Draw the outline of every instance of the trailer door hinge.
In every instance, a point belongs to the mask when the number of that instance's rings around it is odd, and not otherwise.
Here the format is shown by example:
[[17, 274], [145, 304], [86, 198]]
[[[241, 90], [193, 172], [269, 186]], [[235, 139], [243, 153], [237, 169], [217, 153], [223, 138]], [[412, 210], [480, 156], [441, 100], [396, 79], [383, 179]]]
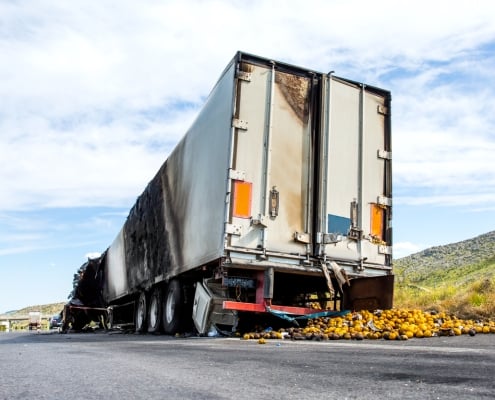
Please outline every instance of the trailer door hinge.
[[381, 159], [390, 160], [392, 159], [392, 152], [391, 152], [384, 150], [378, 150], [377, 153], [377, 157]]
[[236, 118], [233, 118], [232, 122], [232, 126], [235, 128], [243, 130], [247, 130], [248, 128], [248, 123], [247, 121]]
[[258, 218], [253, 218], [251, 221], [251, 222], [253, 226], [257, 226], [262, 228], [266, 228], [268, 225], [267, 219], [265, 216], [259, 215], [258, 214]]
[[235, 170], [233, 169], [229, 169], [229, 179], [232, 179], [240, 181], [245, 181], [245, 175], [246, 175], [244, 171]]
[[225, 230], [227, 234], [236, 235], [240, 236], [242, 233], [242, 227], [239, 225], [230, 224], [226, 224], [225, 229]]
[[377, 200], [377, 204], [390, 207], [392, 206], [392, 199], [385, 196], [378, 196]]
[[307, 233], [295, 232], [294, 235], [294, 239], [295, 241], [307, 244], [311, 243], [311, 239], [309, 234]]
[[251, 73], [243, 71], [238, 70], [237, 73], [236, 77], [240, 80], [246, 81], [249, 82], [251, 81]]
[[316, 235], [316, 243], [323, 244], [332, 244], [337, 243], [343, 240], [343, 236], [336, 233], [326, 233], [318, 232]]

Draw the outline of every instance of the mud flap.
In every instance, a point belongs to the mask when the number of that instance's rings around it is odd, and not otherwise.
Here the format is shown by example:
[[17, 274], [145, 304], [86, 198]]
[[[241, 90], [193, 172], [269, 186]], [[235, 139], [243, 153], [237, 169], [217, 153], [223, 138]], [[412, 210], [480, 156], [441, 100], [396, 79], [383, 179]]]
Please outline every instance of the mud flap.
[[343, 285], [343, 305], [342, 309], [355, 310], [365, 310], [388, 309], [392, 308], [393, 304], [394, 275], [385, 275], [387, 276], [358, 278], [350, 280], [350, 285]]

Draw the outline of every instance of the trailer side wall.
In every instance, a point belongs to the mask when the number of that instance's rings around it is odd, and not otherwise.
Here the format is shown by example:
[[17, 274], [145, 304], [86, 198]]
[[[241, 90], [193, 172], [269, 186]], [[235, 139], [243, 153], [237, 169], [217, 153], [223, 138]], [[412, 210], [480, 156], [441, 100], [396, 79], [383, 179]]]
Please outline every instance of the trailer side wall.
[[174, 277], [218, 258], [223, 254], [226, 211], [232, 132], [232, 120], [236, 62], [232, 62], [220, 78], [193, 124], [140, 196], [130, 212], [124, 227], [108, 251], [108, 260], [106, 264], [106, 281], [105, 296], [108, 301], [113, 301], [127, 295], [149, 288], [154, 284]]

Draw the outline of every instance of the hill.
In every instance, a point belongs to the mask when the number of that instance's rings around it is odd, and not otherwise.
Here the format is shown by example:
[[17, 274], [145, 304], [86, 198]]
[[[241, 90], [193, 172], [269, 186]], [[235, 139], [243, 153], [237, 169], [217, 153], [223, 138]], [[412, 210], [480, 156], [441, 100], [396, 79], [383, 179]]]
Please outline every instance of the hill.
[[396, 276], [396, 282], [394, 302], [397, 307], [415, 307], [425, 309], [434, 309], [451, 312], [461, 317], [486, 317], [495, 315], [495, 230], [474, 238], [443, 246], [436, 246], [394, 261], [394, 269]]
[[422, 276], [433, 271], [441, 271], [480, 263], [495, 258], [495, 231], [493, 231], [474, 238], [455, 243], [442, 246], [432, 247], [409, 256], [394, 261], [394, 266], [399, 270], [405, 270], [409, 276], [417, 274]]
[[43, 317], [48, 317], [59, 313], [63, 308], [66, 303], [62, 302], [60, 303], [55, 303], [51, 304], [39, 305], [29, 306], [19, 310], [11, 311], [5, 313], [13, 316], [18, 315], [26, 315], [30, 312], [35, 311], [40, 311]]

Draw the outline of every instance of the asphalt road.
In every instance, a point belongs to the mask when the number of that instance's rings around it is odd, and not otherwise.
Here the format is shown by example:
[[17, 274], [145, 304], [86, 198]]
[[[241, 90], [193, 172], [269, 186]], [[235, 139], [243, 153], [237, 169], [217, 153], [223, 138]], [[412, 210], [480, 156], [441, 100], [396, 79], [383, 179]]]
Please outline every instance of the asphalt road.
[[176, 338], [164, 336], [98, 333], [72, 333], [68, 334], [23, 332], [24, 333], [0, 333], [0, 399], [198, 399], [465, 399], [495, 399], [495, 334], [486, 335], [416, 339], [405, 341], [334, 341], [320, 342], [271, 340], [262, 346], [254, 340], [247, 341], [233, 338]]

